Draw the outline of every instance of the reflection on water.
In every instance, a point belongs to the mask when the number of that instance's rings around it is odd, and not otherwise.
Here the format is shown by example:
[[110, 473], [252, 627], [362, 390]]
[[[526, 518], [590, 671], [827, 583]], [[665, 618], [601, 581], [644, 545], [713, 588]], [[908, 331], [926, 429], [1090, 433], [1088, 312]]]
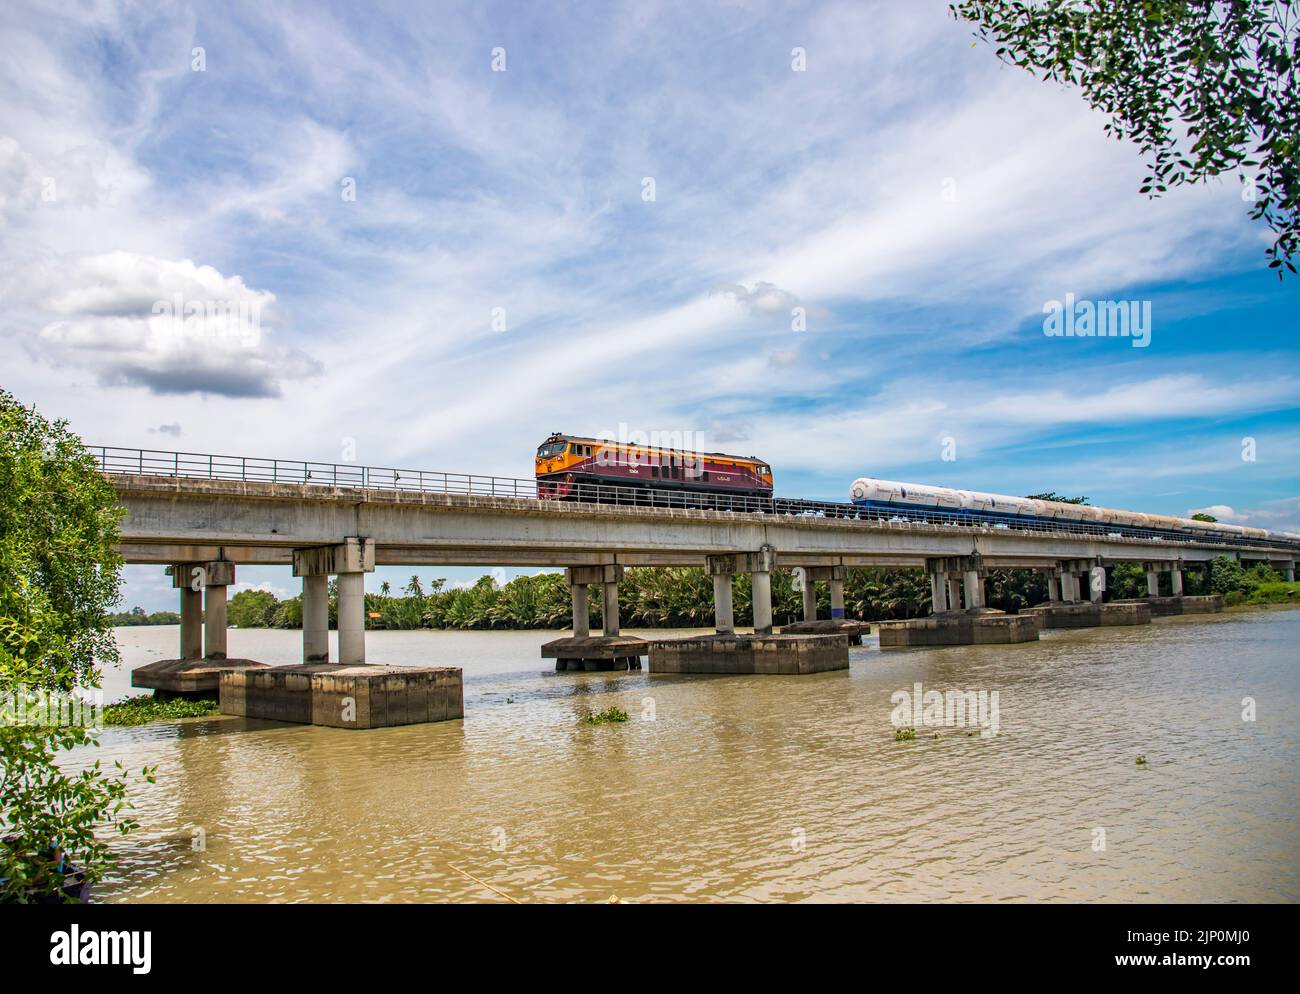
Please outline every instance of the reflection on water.
[[[851, 670], [803, 677], [555, 673], [538, 654], [549, 633], [378, 632], [368, 635], [371, 661], [464, 667], [465, 721], [356, 732], [228, 718], [107, 730], [101, 758], [160, 765], [158, 782], [133, 791], [142, 831], [119, 843], [119, 872], [96, 895], [111, 901], [502, 901], [465, 872], [524, 902], [632, 900], [1293, 901], [1300, 895], [1298, 610], [1165, 620], [1148, 627], [1046, 633], [1039, 644], [880, 652], [874, 640], [852, 652]], [[983, 739], [945, 728], [940, 739], [895, 742], [890, 695], [919, 681], [927, 688], [999, 691], [1001, 735]], [[230, 653], [276, 663], [296, 662], [300, 651], [298, 632], [231, 631]], [[127, 667], [175, 654], [175, 628], [119, 629]], [[616, 704], [632, 714], [626, 725], [582, 727], [581, 715]], [[107, 700], [125, 693], [127, 673], [108, 674]], [[1257, 701], [1258, 721], [1241, 720], [1244, 697]]]

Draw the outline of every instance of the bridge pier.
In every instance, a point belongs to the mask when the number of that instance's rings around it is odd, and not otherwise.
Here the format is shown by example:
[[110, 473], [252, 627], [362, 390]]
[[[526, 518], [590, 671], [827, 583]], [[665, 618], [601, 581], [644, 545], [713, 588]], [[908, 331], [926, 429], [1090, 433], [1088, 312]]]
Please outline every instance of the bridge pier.
[[216, 698], [219, 689], [220, 673], [225, 669], [260, 669], [265, 665], [252, 660], [227, 658], [227, 590], [235, 579], [235, 565], [228, 561], [216, 561], [177, 563], [165, 568], [179, 594], [181, 620], [179, 643], [180, 657], [147, 664], [132, 671], [131, 686], [143, 689], [153, 689], [158, 698]]
[[1091, 603], [1099, 605], [1103, 603], [1106, 589], [1106, 575], [1104, 567], [1099, 563], [1089, 569], [1089, 583], [1090, 595], [1089, 599]]
[[177, 577], [176, 582], [182, 584], [179, 591], [180, 597], [180, 634], [179, 659], [200, 659], [203, 655], [202, 589], [192, 589], [187, 582]]
[[[712, 577], [714, 594], [715, 620], [715, 631], [719, 634], [735, 634], [733, 598], [732, 575], [729, 571], [725, 573], [714, 573]], [[709, 557], [710, 568], [715, 557]]]
[[802, 594], [803, 608], [802, 614], [804, 622], [815, 622], [817, 618], [817, 600], [816, 581], [809, 576], [805, 569]]
[[303, 650], [303, 664], [329, 663], [328, 574], [302, 576]]
[[590, 634], [590, 614], [588, 594], [588, 586], [584, 583], [577, 583], [570, 580], [569, 585], [571, 597], [572, 629], [574, 639], [587, 639]]
[[375, 570], [374, 543], [368, 539], [348, 538], [342, 544], [293, 550], [293, 575], [303, 579], [303, 664], [326, 664], [330, 663], [328, 643], [328, 576], [338, 575], [338, 615], [339, 665], [364, 665], [366, 660], [365, 643], [364, 574]]
[[1049, 603], [1058, 603], [1061, 599], [1060, 579], [1052, 570], [1045, 570], [1048, 598]]
[[[844, 607], [844, 585], [847, 575], [847, 568], [840, 564], [801, 567], [804, 578], [804, 619], [782, 627], [782, 635], [805, 635], [838, 634], [847, 636], [849, 645], [860, 645], [864, 634], [870, 634], [869, 623], [846, 619]], [[827, 582], [830, 589], [831, 615], [829, 619], [818, 619], [816, 613], [816, 583], [820, 581]]]
[[[364, 574], [375, 570], [375, 544], [371, 538], [347, 537], [341, 543], [292, 550], [293, 575], [303, 580], [303, 664], [223, 670], [219, 678], [221, 712], [229, 715], [349, 729], [368, 729], [463, 718], [463, 670], [452, 667], [400, 667], [366, 664]], [[332, 575], [338, 576], [338, 663], [330, 663], [328, 627], [328, 579]]]
[[[645, 641], [635, 636], [621, 636], [618, 601], [618, 586], [625, 568], [618, 564], [601, 565], [566, 568], [566, 580], [570, 588], [573, 634], [544, 644], [541, 649], [543, 658], [554, 658], [556, 671], [640, 670]], [[602, 621], [602, 635], [592, 637], [590, 631], [589, 608], [589, 588], [593, 584], [601, 589]]]

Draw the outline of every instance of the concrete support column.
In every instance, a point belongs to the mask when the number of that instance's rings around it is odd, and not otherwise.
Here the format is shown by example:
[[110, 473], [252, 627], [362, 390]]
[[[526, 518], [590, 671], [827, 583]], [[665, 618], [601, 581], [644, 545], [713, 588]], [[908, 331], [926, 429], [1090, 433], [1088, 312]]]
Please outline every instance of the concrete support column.
[[222, 660], [227, 658], [227, 585], [208, 585], [204, 592], [205, 657], [209, 659]]
[[1089, 570], [1089, 589], [1091, 602], [1099, 604], [1103, 602], [1106, 585], [1105, 567], [1095, 566]]
[[1148, 569], [1146, 573], [1148, 592], [1148, 596], [1153, 598], [1159, 596], [1159, 572], [1156, 570]]
[[1049, 602], [1054, 603], [1061, 601], [1060, 579], [1053, 573], [1049, 573], [1046, 578], [1048, 597]]
[[364, 576], [375, 569], [374, 542], [367, 538], [349, 537], [337, 545], [293, 550], [293, 574], [304, 579], [304, 628], [303, 641], [304, 663], [328, 662], [328, 575], [338, 575], [338, 617], [339, 663], [343, 665], [360, 665], [365, 663], [365, 621]]
[[948, 574], [947, 585], [948, 589], [947, 610], [962, 610], [962, 582], [959, 576], [952, 574]]
[[304, 576], [302, 609], [303, 619], [303, 663], [330, 663], [328, 627], [328, 575], [321, 574]]
[[932, 613], [937, 614], [948, 610], [947, 603], [947, 578], [946, 574], [931, 571], [930, 575], [932, 598]]
[[714, 605], [715, 609], [715, 628], [718, 634], [733, 634], [735, 629], [734, 620], [732, 581], [731, 574], [720, 574], [713, 574]]
[[203, 598], [202, 591], [193, 589], [184, 585], [180, 589], [180, 659], [200, 659], [203, 653], [202, 602]]
[[[772, 631], [771, 571], [777, 567], [776, 549], [769, 545], [763, 545], [757, 553], [736, 553], [706, 556], [706, 569], [714, 579], [715, 603], [719, 633], [724, 631], [722, 625], [734, 626], [730, 585], [732, 574], [748, 572], [751, 577], [752, 608], [755, 634], [770, 635]], [[723, 589], [724, 578], [728, 589]], [[806, 581], [810, 579], [805, 569]]]
[[770, 635], [773, 629], [770, 572], [754, 570], [751, 575], [752, 604], [754, 628], [755, 634], [764, 635]]
[[1078, 578], [1074, 573], [1068, 570], [1062, 570], [1060, 577], [1062, 600], [1068, 602], [1073, 602], [1081, 599], [1078, 584]]
[[845, 616], [844, 579], [833, 579], [829, 580], [831, 607], [831, 619], [836, 620], [843, 620]]
[[1183, 596], [1183, 574], [1181, 569], [1175, 568], [1171, 573], [1171, 591], [1173, 596]]
[[968, 609], [983, 607], [985, 603], [983, 578], [978, 570], [966, 570], [964, 574], [965, 600]]
[[1282, 575], [1287, 582], [1295, 582], [1295, 565], [1294, 561], [1283, 563]]
[[619, 636], [620, 621], [619, 616], [618, 583], [614, 581], [603, 583], [603, 604], [602, 613], [603, 635], [608, 636]]
[[339, 645], [339, 662], [343, 665], [360, 665], [366, 662], [365, 641], [364, 572], [348, 572], [338, 574], [337, 626]]
[[590, 637], [588, 586], [582, 583], [570, 584], [572, 608], [572, 625], [574, 638], [583, 639]]
[[817, 620], [817, 610], [816, 581], [804, 573], [802, 597], [803, 603], [803, 620], [809, 622]]

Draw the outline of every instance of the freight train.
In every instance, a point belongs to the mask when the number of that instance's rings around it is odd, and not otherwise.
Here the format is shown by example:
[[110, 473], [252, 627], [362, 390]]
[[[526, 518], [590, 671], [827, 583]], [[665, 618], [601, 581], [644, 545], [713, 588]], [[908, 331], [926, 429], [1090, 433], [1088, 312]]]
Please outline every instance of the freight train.
[[792, 515], [883, 520], [899, 519], [949, 525], [980, 525], [1017, 529], [1052, 527], [1083, 531], [1089, 534], [1186, 540], [1190, 538], [1229, 544], [1245, 540], [1294, 552], [1300, 549], [1300, 534], [1046, 500], [994, 494], [862, 477], [851, 483], [848, 504], [774, 497], [771, 465], [756, 457], [690, 451], [558, 433], [553, 433], [536, 450], [535, 476], [540, 499], [704, 508]]
[[1300, 544], [1300, 534], [1275, 532], [1229, 524], [1128, 511], [1050, 500], [1042, 500], [875, 479], [863, 477], [856, 480], [850, 485], [849, 496], [852, 504], [883, 517], [929, 518], [936, 522], [979, 523], [1023, 528], [1033, 525], [1059, 525], [1063, 523], [1094, 526], [1089, 531], [1103, 531], [1109, 534], [1141, 534], [1182, 538], [1195, 537], [1238, 541], [1249, 539], [1274, 544]]

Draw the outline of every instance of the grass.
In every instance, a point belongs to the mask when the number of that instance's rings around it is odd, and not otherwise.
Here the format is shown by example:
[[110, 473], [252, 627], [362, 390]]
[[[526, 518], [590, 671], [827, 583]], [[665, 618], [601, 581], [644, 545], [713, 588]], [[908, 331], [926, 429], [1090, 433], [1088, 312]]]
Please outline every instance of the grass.
[[155, 721], [208, 716], [218, 713], [218, 703], [214, 700], [194, 700], [176, 699], [164, 701], [150, 695], [143, 695], [124, 699], [104, 707], [104, 725], [125, 726], [135, 726]]
[[629, 714], [616, 706], [612, 706], [602, 711], [588, 714], [581, 720], [584, 725], [598, 725], [629, 722]]

